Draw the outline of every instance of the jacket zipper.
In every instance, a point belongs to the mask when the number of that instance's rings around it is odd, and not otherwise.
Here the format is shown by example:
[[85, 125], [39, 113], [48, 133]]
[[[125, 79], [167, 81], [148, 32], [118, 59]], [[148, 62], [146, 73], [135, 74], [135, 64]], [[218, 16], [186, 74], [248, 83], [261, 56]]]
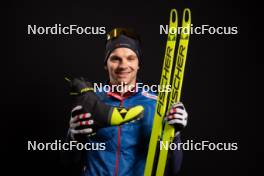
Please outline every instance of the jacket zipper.
[[[117, 144], [116, 159], [116, 163], [115, 174], [113, 175], [118, 176], [119, 162], [120, 154], [121, 140], [121, 126], [118, 126], [118, 140]], [[124, 99], [122, 98], [120, 101], [120, 106], [122, 107], [124, 103]]]

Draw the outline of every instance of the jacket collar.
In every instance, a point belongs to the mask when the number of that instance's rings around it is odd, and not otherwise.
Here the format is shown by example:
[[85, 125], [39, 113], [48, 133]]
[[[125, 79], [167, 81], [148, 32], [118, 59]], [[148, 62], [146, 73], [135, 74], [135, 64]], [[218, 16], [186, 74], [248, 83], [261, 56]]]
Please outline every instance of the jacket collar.
[[[107, 91], [107, 95], [110, 97], [112, 97], [121, 101], [122, 101], [127, 98], [131, 96], [132, 96], [138, 92], [136, 92], [137, 88], [136, 90], [136, 84], [132, 89], [126, 92], [122, 95], [121, 94], [121, 93], [116, 90], [111, 89], [108, 93]], [[109, 81], [109, 85], [113, 85], [110, 83]]]

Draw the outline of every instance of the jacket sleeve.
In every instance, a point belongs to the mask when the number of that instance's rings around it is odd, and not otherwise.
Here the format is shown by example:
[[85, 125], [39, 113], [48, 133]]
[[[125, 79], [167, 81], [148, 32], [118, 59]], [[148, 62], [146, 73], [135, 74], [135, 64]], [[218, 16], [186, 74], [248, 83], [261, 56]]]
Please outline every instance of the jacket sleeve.
[[[167, 161], [164, 175], [167, 176], [176, 176], [177, 174], [180, 170], [182, 162], [183, 156], [182, 150], [177, 148], [174, 150], [169, 150], [168, 153]], [[178, 146], [180, 145], [178, 145], [181, 141], [180, 134], [174, 138], [173, 143], [174, 143]]]

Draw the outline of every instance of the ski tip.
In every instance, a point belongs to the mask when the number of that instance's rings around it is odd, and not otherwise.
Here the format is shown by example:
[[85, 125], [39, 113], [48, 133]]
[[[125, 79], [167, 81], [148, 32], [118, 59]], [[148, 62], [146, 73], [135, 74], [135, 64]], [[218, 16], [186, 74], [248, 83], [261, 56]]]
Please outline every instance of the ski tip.
[[186, 23], [190, 23], [191, 21], [191, 10], [189, 8], [185, 8], [183, 14], [183, 18], [185, 22]]
[[178, 20], [177, 14], [177, 10], [175, 9], [171, 9], [170, 14], [170, 24], [173, 24], [177, 23], [177, 18]]

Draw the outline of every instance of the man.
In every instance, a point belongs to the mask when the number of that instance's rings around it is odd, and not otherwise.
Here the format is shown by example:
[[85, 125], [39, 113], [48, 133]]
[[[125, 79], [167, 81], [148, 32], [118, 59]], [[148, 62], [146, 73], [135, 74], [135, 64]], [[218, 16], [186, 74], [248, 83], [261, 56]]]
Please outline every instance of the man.
[[[114, 28], [107, 36], [106, 48], [104, 64], [104, 68], [108, 72], [109, 78], [108, 85], [121, 85], [122, 91], [113, 88], [108, 92], [104, 91], [100, 92], [97, 91], [97, 95], [101, 101], [109, 105], [119, 107], [123, 107], [128, 109], [139, 105], [144, 108], [144, 117], [138, 120], [124, 123], [123, 125], [115, 126], [110, 126], [103, 128], [94, 128], [93, 121], [89, 121], [89, 117], [94, 115], [90, 112], [82, 111], [76, 114], [82, 107], [78, 106], [74, 107], [72, 112], [75, 113], [70, 121], [69, 135], [71, 140], [75, 140], [78, 135], [84, 135], [88, 136], [85, 140], [89, 143], [105, 143], [105, 150], [90, 150], [84, 151], [83, 156], [84, 166], [82, 172], [84, 176], [97, 175], [113, 175], [118, 176], [143, 175], [149, 144], [156, 103], [156, 95], [137, 86], [137, 75], [142, 57], [140, 45], [140, 40], [137, 34], [127, 29], [119, 28]], [[187, 113], [182, 103], [177, 103], [172, 106], [166, 116], [166, 122], [176, 127], [177, 134], [174, 140], [175, 143], [180, 142], [179, 130], [186, 126], [187, 122]], [[182, 152], [178, 150], [169, 152], [168, 160], [165, 175], [175, 175], [180, 169], [182, 157]], [[83, 117], [84, 123], [78, 121], [79, 117]], [[82, 129], [78, 129], [81, 125]]]

